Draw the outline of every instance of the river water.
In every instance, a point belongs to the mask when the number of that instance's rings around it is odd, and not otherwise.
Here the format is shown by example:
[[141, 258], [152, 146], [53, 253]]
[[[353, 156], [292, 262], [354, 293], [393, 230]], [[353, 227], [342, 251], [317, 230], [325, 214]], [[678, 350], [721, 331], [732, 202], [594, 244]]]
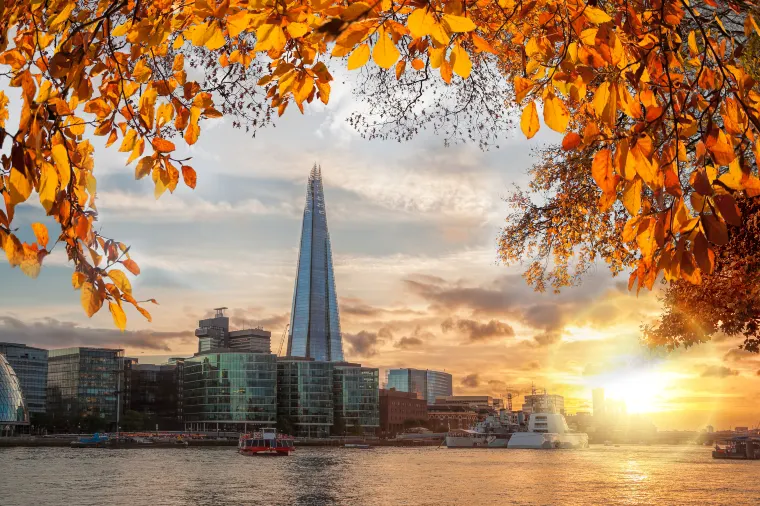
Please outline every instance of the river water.
[[0, 506], [82, 505], [352, 505], [533, 505], [760, 505], [760, 461], [738, 461], [712, 460], [709, 447], [679, 446], [594, 446], [585, 450], [523, 450], [420, 448], [376, 448], [369, 450], [334, 448], [298, 448], [292, 456], [275, 458], [239, 456], [233, 448], [140, 449], [127, 450], [48, 448], [0, 449]]

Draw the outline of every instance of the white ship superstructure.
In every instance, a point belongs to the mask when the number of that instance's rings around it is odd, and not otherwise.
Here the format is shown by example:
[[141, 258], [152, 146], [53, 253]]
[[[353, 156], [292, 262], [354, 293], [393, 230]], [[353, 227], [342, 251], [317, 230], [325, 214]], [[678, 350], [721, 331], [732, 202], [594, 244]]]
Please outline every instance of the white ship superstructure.
[[529, 423], [527, 432], [517, 432], [512, 434], [508, 444], [508, 448], [540, 449], [567, 448], [588, 448], [588, 434], [571, 432], [564, 416], [549, 407], [546, 412], [535, 412], [530, 415]]
[[506, 448], [511, 434], [514, 428], [512, 422], [512, 414], [507, 411], [503, 410], [498, 414], [493, 414], [488, 416], [482, 421], [477, 423], [472, 429], [466, 430], [456, 430], [448, 432], [445, 440], [447, 448]]

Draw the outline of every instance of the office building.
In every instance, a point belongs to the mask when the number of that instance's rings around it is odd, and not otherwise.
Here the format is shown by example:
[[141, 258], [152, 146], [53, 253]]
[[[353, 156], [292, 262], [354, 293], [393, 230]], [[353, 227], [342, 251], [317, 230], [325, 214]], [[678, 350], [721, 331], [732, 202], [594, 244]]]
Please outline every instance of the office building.
[[346, 432], [356, 434], [375, 433], [380, 426], [379, 413], [379, 370], [375, 368], [363, 367], [358, 364], [353, 364], [345, 363], [335, 363], [333, 369], [333, 399], [335, 414], [334, 419], [336, 425], [344, 427]]
[[48, 415], [52, 416], [57, 427], [67, 426], [73, 429], [84, 418], [99, 420], [98, 424], [90, 423], [90, 427], [100, 427], [107, 429], [115, 427], [117, 411], [117, 392], [121, 387], [123, 364], [123, 350], [82, 347], [50, 350], [48, 356], [47, 409]]
[[330, 238], [327, 225], [326, 210], [320, 169], [315, 166], [308, 177], [306, 201], [303, 217], [301, 237], [296, 278], [295, 282], [287, 350], [287, 356], [312, 358], [318, 361], [330, 361], [341, 362], [344, 358], [339, 314], [334, 276]]
[[198, 354], [202, 354], [220, 350], [232, 350], [243, 353], [271, 353], [271, 332], [259, 328], [236, 330], [230, 331], [229, 318], [223, 313], [227, 308], [215, 308], [215, 316], [211, 318], [200, 320], [195, 334], [198, 339]]
[[452, 385], [452, 378], [451, 374], [444, 372], [432, 370], [423, 370], [407, 368], [389, 369], [386, 389], [394, 389], [400, 392], [409, 392], [416, 393], [430, 405], [435, 403], [437, 397], [442, 397], [451, 396], [453, 392]]
[[564, 397], [560, 395], [552, 395], [544, 393], [545, 394], [533, 394], [525, 396], [525, 400], [522, 406], [522, 411], [529, 414], [536, 413], [558, 413], [565, 414]]
[[37, 348], [21, 344], [0, 342], [0, 354], [4, 355], [15, 372], [21, 386], [27, 409], [31, 416], [46, 413], [46, 397], [48, 366], [48, 350]]
[[272, 427], [276, 425], [277, 405], [277, 364], [275, 355], [267, 353], [244, 353], [227, 351], [192, 356], [184, 360], [183, 377], [183, 405], [184, 425], [187, 430], [208, 431], [233, 431], [240, 432], [259, 427]]
[[333, 363], [300, 357], [279, 357], [277, 361], [277, 413], [280, 430], [291, 435], [299, 437], [322, 438], [329, 437], [334, 420], [333, 385]]
[[468, 406], [478, 410], [492, 410], [496, 409], [493, 397], [484, 395], [472, 395], [468, 396], [462, 395], [457, 395], [455, 396], [451, 396], [437, 397], [435, 401], [435, 405], [453, 405]]
[[128, 390], [129, 400], [128, 409], [142, 414], [151, 429], [158, 426], [159, 430], [181, 430], [183, 419], [182, 415], [183, 369], [183, 362], [176, 362], [172, 364], [137, 364], [132, 367], [130, 385]]
[[0, 435], [12, 432], [17, 425], [27, 425], [29, 422], [29, 415], [25, 405], [21, 387], [18, 377], [4, 355], [0, 354]]
[[410, 426], [418, 426], [427, 423], [428, 419], [428, 411], [426, 399], [420, 399], [415, 392], [401, 392], [394, 389], [380, 389], [379, 394], [380, 428], [383, 433], [387, 435], [397, 434]]

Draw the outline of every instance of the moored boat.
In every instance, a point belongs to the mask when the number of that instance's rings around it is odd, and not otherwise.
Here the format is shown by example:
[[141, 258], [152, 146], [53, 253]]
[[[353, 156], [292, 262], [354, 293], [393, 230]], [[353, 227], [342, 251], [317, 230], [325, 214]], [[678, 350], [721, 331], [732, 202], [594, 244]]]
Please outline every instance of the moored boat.
[[239, 439], [238, 452], [244, 455], [264, 455], [281, 456], [288, 455], [295, 449], [294, 444], [294, 437], [277, 433], [276, 429], [272, 428], [264, 428], [259, 432], [248, 434], [242, 434]]
[[511, 413], [503, 410], [498, 414], [493, 414], [488, 416], [482, 421], [477, 423], [473, 428], [466, 430], [457, 430], [449, 431], [446, 435], [445, 443], [448, 448], [507, 448], [508, 442], [511, 434], [516, 427], [511, 424]]
[[717, 443], [712, 453], [713, 459], [742, 459], [751, 460], [760, 459], [760, 438], [756, 437], [743, 436], [739, 436], [731, 439], [726, 447], [721, 448]]
[[535, 413], [530, 416], [528, 432], [517, 432], [511, 435], [507, 448], [526, 449], [557, 449], [564, 448], [569, 449], [588, 448], [588, 434], [571, 432], [564, 417], [561, 413]]

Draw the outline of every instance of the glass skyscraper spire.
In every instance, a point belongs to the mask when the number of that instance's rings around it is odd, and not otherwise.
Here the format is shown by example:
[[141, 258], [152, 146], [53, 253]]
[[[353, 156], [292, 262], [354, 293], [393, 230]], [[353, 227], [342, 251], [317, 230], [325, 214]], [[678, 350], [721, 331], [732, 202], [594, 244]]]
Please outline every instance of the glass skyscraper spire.
[[320, 168], [315, 165], [312, 169], [308, 179], [306, 201], [303, 218], [297, 274], [295, 283], [287, 352], [288, 356], [307, 357], [319, 361], [329, 361], [340, 362], [344, 360], [330, 241], [327, 225], [326, 212]]

